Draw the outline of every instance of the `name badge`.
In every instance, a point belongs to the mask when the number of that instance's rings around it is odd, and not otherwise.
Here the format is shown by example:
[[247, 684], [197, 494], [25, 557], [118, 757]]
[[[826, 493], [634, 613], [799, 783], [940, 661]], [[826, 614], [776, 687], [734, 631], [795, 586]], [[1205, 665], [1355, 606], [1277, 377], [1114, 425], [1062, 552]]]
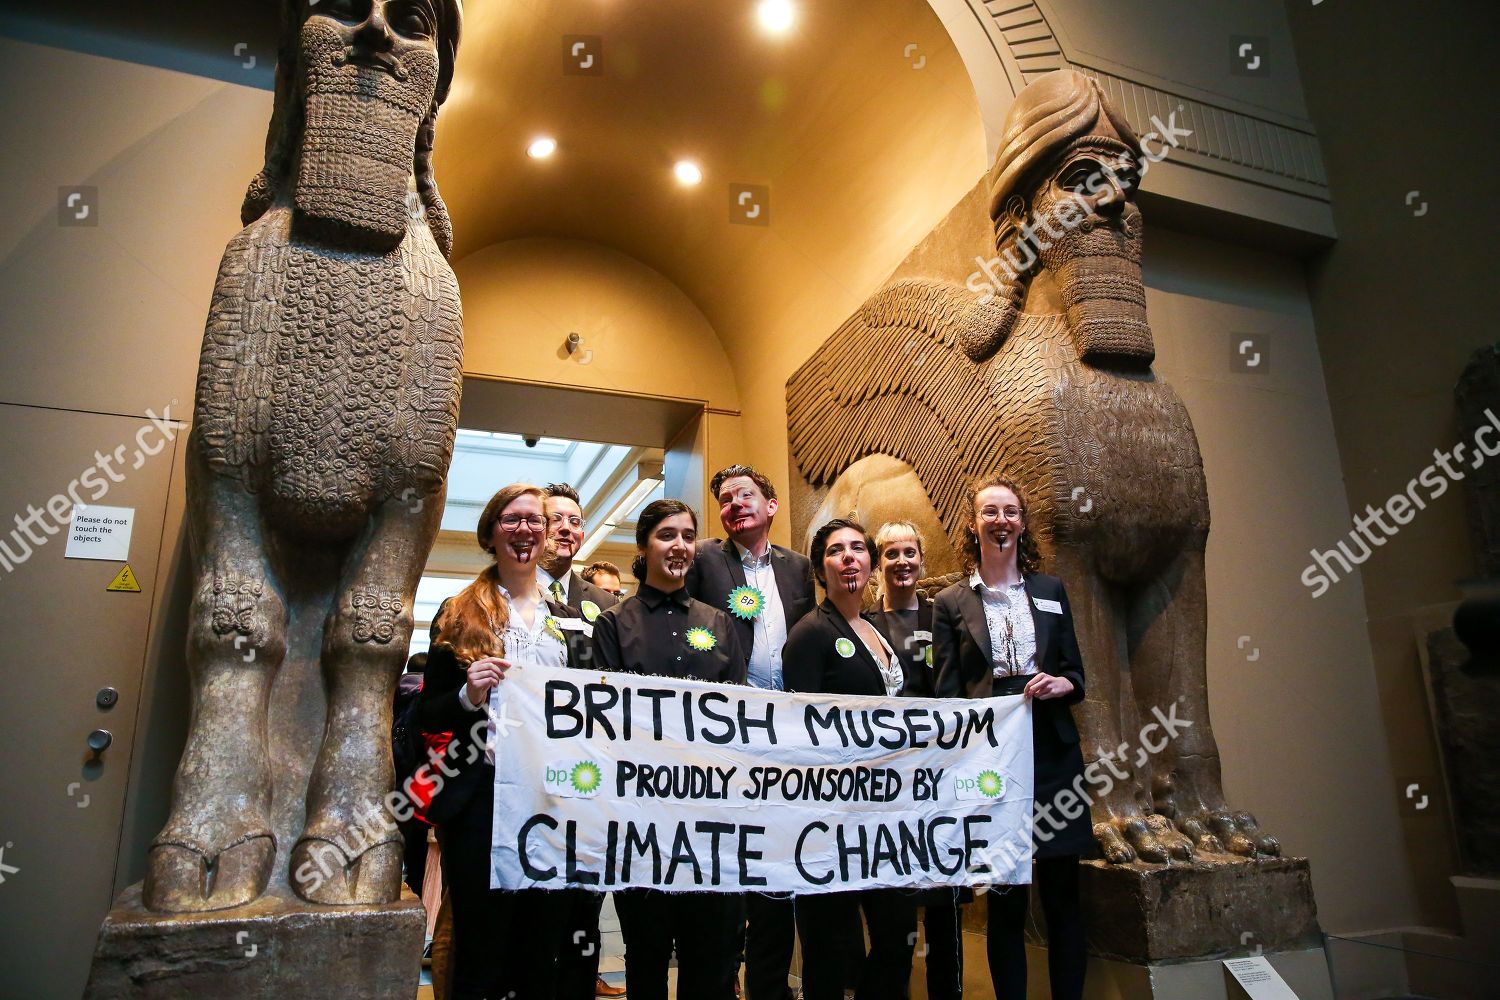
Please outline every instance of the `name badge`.
[[1064, 612], [1059, 601], [1034, 597], [1033, 602], [1035, 606], [1038, 610], [1054, 614], [1060, 615]]
[[928, 643], [932, 642], [933, 634], [930, 630], [923, 630], [919, 629], [912, 632], [912, 641], [920, 643]]
[[565, 631], [574, 631], [579, 632], [591, 638], [593, 633], [593, 625], [581, 618], [560, 617], [551, 619], [559, 628]]

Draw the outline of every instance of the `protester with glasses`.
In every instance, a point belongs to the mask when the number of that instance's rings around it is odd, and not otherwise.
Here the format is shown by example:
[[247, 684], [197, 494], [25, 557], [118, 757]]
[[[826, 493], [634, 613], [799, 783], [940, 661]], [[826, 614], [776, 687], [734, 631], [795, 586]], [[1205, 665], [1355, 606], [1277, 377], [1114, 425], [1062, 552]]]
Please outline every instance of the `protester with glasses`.
[[433, 775], [441, 784], [426, 812], [435, 825], [453, 914], [453, 965], [451, 995], [456, 1000], [512, 997], [553, 997], [563, 918], [582, 891], [506, 890], [490, 889], [491, 846], [496, 728], [489, 706], [490, 691], [516, 666], [578, 666], [584, 624], [577, 610], [546, 599], [535, 576], [547, 529], [541, 488], [517, 483], [497, 492], [481, 514], [477, 530], [478, 543], [494, 559], [470, 585], [445, 603], [435, 623], [437, 634], [429, 653], [417, 714], [424, 733], [452, 733], [452, 743]]
[[[579, 495], [569, 483], [551, 483], [544, 488], [544, 511], [547, 519], [546, 536], [537, 573], [538, 583], [554, 602], [578, 608], [585, 620], [592, 623], [603, 610], [616, 604], [620, 598], [599, 587], [573, 569], [573, 562], [585, 539], [585, 524]], [[557, 992], [558, 1000], [607, 1000], [625, 995], [625, 990], [608, 984], [598, 973], [602, 947], [599, 920], [605, 897], [604, 893], [582, 892], [564, 922], [559, 954]]]
[[[1068, 707], [1084, 698], [1084, 673], [1068, 597], [1060, 579], [1040, 572], [1040, 552], [1029, 525], [1027, 502], [1019, 486], [1007, 476], [997, 475], [974, 482], [968, 493], [968, 522], [963, 555], [971, 575], [943, 590], [935, 599], [932, 632], [938, 696], [979, 698], [1019, 694], [1031, 701], [1034, 757], [1034, 811], [1048, 820], [1036, 824], [1032, 845], [1008, 845], [1030, 850], [1048, 934], [1048, 963], [1052, 1000], [1081, 1000], [1086, 964], [1085, 936], [1078, 895], [1078, 856], [1093, 846], [1090, 809], [1058, 810], [1053, 799], [1066, 789], [1083, 786], [1083, 764], [1078, 731]], [[988, 958], [995, 997], [1026, 997], [1025, 925], [1029, 900], [1028, 885], [993, 887], [988, 895]]]

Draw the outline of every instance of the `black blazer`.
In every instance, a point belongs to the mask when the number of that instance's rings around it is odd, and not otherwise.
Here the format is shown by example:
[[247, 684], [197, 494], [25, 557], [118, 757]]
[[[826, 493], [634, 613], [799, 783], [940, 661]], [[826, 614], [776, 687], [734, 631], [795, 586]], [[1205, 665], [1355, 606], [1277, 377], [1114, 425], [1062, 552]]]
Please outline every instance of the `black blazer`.
[[[1038, 671], [1070, 679], [1075, 689], [1068, 697], [1032, 701], [1036, 808], [1051, 802], [1054, 796], [1081, 779], [1083, 768], [1079, 734], [1069, 707], [1085, 698], [1084, 671], [1067, 594], [1059, 577], [1038, 573], [1025, 577], [1026, 591], [1036, 633]], [[934, 665], [937, 671], [937, 689], [939, 697], [989, 698], [994, 692], [990, 639], [982, 599], [965, 578], [941, 591], [933, 603]], [[1048, 841], [1037, 844], [1036, 857], [1086, 853], [1093, 848], [1090, 813], [1085, 810]], [[1037, 600], [1058, 604], [1060, 613], [1038, 609]]]
[[585, 600], [594, 602], [602, 611], [619, 603], [620, 598], [583, 579], [577, 571], [570, 570], [567, 580], [566, 601], [568, 606], [581, 609]]
[[[844, 694], [887, 697], [887, 690], [878, 662], [832, 602], [826, 600], [790, 629], [782, 655], [783, 678], [788, 692]], [[853, 647], [852, 655], [844, 656], [837, 648], [840, 639], [847, 640]], [[860, 616], [874, 625], [871, 613], [865, 612]]]
[[[701, 539], [696, 543], [695, 557], [685, 580], [689, 595], [729, 614], [728, 598], [731, 591], [747, 583], [738, 548], [723, 539]], [[816, 606], [816, 592], [811, 564], [807, 558], [783, 546], [771, 545], [771, 561], [788, 631]], [[751, 655], [755, 636], [753, 623], [731, 614], [746, 655]]]
[[[441, 777], [442, 786], [430, 804], [426, 817], [433, 823], [440, 824], [458, 815], [479, 788], [489, 789], [494, 777], [493, 768], [484, 760], [484, 739], [487, 728], [487, 718], [483, 707], [468, 712], [459, 701], [458, 691], [466, 682], [466, 665], [460, 663], [451, 647], [444, 644], [430, 647], [423, 686], [418, 703], [418, 721], [424, 733], [435, 734], [451, 732], [453, 741], [441, 766], [433, 766], [434, 777]], [[568, 665], [575, 668], [588, 662], [582, 650], [589, 648], [589, 640], [583, 632], [567, 630]], [[559, 618], [580, 618], [580, 609], [547, 600], [546, 613]]]
[[[903, 697], [934, 697], [936, 693], [936, 659], [930, 642], [918, 642], [910, 636], [894, 613], [873, 611], [870, 618], [901, 659], [908, 680], [901, 693]], [[933, 600], [918, 594], [917, 630], [931, 633], [934, 611]]]

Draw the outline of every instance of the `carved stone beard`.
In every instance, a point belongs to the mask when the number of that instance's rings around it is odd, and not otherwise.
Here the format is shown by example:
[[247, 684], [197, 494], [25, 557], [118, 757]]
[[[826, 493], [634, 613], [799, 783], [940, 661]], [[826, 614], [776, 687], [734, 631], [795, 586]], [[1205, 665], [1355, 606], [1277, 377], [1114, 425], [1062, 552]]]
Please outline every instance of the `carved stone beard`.
[[336, 242], [385, 251], [398, 246], [406, 232], [409, 216], [407, 197], [418, 128], [431, 107], [439, 69], [437, 52], [420, 49], [408, 51], [397, 58], [395, 74], [349, 61], [347, 42], [333, 26], [311, 18], [303, 27], [301, 41], [304, 68], [305, 119], [295, 190], [298, 224]]
[[1038, 237], [1051, 245], [1039, 251], [1042, 264], [1054, 274], [1066, 308], [1067, 321], [1081, 358], [1086, 362], [1124, 359], [1149, 365], [1154, 358], [1154, 344], [1146, 316], [1141, 264], [1141, 214], [1134, 205], [1127, 203], [1118, 222], [1085, 220], [1056, 240], [1040, 231]]

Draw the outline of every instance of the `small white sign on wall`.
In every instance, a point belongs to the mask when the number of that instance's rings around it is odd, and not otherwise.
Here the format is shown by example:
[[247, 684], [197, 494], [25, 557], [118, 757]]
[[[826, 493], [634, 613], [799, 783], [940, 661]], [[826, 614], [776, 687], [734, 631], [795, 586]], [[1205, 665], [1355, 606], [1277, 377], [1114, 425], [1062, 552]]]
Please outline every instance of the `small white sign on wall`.
[[1252, 1000], [1298, 1000], [1297, 995], [1263, 956], [1223, 960], [1223, 965], [1232, 975], [1244, 994]]
[[72, 512], [65, 553], [65, 558], [122, 561], [128, 558], [135, 508], [89, 505], [75, 505]]

